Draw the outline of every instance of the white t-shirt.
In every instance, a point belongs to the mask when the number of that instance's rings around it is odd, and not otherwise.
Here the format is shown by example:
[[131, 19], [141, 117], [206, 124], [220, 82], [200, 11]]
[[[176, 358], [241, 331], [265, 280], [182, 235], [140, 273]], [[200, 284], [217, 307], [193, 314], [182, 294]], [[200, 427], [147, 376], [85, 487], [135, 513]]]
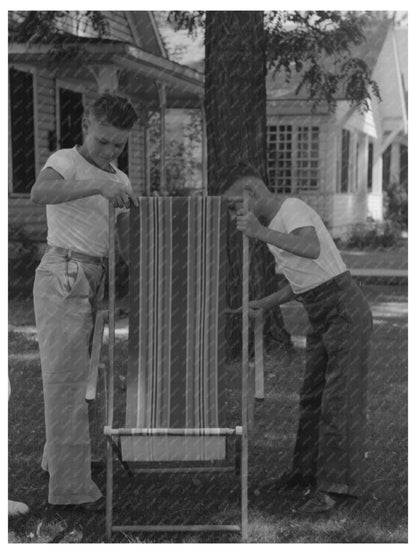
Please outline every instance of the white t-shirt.
[[275, 258], [276, 266], [276, 271], [281, 271], [289, 282], [294, 293], [299, 294], [314, 288], [340, 274], [346, 271], [346, 267], [336, 246], [331, 236], [320, 217], [312, 208], [302, 201], [296, 198], [288, 198], [284, 202], [275, 216], [269, 224], [269, 229], [288, 234], [298, 228], [314, 226], [320, 245], [320, 256], [316, 259], [309, 259], [292, 254], [272, 245], [268, 244], [269, 249]]
[[[109, 207], [109, 201], [101, 195], [95, 195], [58, 204], [48, 204], [46, 208], [48, 230], [47, 243], [52, 246], [56, 246], [100, 257], [108, 255], [109, 243], [108, 215]], [[87, 161], [75, 148], [62, 149], [52, 154], [44, 165], [44, 169], [50, 167], [60, 174], [64, 180], [70, 179], [82, 180], [89, 179], [99, 179], [104, 176], [105, 172]], [[117, 174], [129, 187], [132, 191], [130, 182], [127, 176], [117, 168], [112, 166]], [[116, 208], [116, 215], [127, 210]], [[65, 187], [65, 180], [61, 184]]]

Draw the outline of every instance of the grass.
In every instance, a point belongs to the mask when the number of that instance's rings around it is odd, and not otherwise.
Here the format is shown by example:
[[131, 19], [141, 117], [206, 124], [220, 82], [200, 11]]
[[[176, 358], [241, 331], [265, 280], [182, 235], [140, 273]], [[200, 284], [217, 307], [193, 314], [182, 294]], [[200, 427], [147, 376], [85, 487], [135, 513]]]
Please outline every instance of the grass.
[[[407, 290], [403, 287], [366, 286], [364, 290], [373, 308], [375, 327], [370, 376], [366, 489], [359, 500], [345, 504], [329, 517], [315, 520], [301, 519], [293, 511], [304, 499], [301, 493], [278, 491], [275, 478], [290, 467], [298, 415], [298, 393], [302, 377], [304, 357], [303, 337], [306, 323], [301, 305], [289, 304], [284, 311], [285, 322], [295, 341], [292, 351], [275, 350], [266, 354], [265, 401], [255, 403], [255, 424], [249, 438], [249, 541], [255, 543], [407, 543]], [[19, 325], [34, 325], [30, 302], [23, 300], [9, 303], [9, 323], [19, 329], [9, 331], [10, 376], [12, 391], [9, 408], [9, 497], [26, 502], [31, 508], [30, 516], [9, 520], [10, 542], [105, 542], [104, 514], [86, 516], [81, 512], [56, 509], [47, 505], [48, 476], [39, 468], [44, 439], [42, 384], [36, 336], [20, 332]], [[236, 523], [239, 516], [239, 481], [234, 475], [136, 475], [132, 480], [115, 461], [115, 522], [133, 523], [140, 518], [146, 523]], [[124, 534], [114, 534], [112, 541], [116, 543], [147, 542], [240, 542], [239, 534]], [[227, 365], [227, 394], [230, 424], [238, 422], [239, 394], [238, 386], [239, 364], [235, 361]], [[117, 340], [117, 366], [116, 395], [123, 396], [127, 346], [125, 341]], [[94, 480], [105, 492], [105, 470], [94, 471]], [[93, 429], [93, 439], [97, 443], [100, 431]], [[115, 417], [122, 420], [122, 411], [118, 406]]]

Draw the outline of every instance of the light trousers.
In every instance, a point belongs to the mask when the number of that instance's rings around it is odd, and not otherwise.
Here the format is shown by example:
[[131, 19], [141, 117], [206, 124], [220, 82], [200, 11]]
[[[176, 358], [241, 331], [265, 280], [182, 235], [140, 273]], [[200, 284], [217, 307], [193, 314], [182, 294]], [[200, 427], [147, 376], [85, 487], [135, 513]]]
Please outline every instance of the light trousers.
[[77, 504], [97, 501], [102, 495], [91, 477], [91, 450], [89, 428], [88, 406], [85, 397], [90, 357], [91, 342], [96, 311], [104, 292], [105, 267], [99, 263], [85, 263], [63, 256], [48, 248], [36, 272], [34, 287], [34, 305], [40, 352], [44, 397], [46, 441], [41, 467], [49, 472], [49, 488], [48, 501], [52, 504]]

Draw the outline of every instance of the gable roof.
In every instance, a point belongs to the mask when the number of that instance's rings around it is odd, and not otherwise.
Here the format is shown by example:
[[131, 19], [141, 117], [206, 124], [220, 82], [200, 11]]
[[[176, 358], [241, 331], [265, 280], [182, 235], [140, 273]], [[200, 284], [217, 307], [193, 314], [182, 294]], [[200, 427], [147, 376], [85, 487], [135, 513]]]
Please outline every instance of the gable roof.
[[[100, 39], [105, 41], [111, 40], [131, 44], [155, 55], [166, 58], [166, 52], [152, 12], [148, 11], [101, 11], [102, 14], [109, 24], [109, 33]], [[59, 28], [56, 39], [59, 43], [62, 39], [61, 35], [68, 37], [70, 36], [75, 40], [81, 37], [95, 39], [99, 38], [97, 32], [90, 24], [84, 25], [85, 19], [81, 25], [77, 24], [77, 17], [76, 12], [69, 11], [65, 18], [58, 21]], [[14, 40], [20, 26], [24, 21], [28, 13], [27, 11], [8, 11], [9, 29], [9, 39]]]
[[[351, 48], [351, 56], [355, 58], [359, 58], [365, 61], [371, 72], [373, 72], [390, 28], [393, 20], [387, 19], [374, 22], [365, 31], [365, 42], [359, 45], [353, 45]], [[308, 91], [304, 88], [296, 95], [296, 90], [301, 81], [301, 76], [294, 71], [288, 82], [285, 70], [275, 73], [274, 68], [268, 71], [266, 80], [267, 96], [268, 100], [285, 99], [308, 100]], [[345, 90], [339, 90], [335, 96], [337, 100], [345, 100]]]

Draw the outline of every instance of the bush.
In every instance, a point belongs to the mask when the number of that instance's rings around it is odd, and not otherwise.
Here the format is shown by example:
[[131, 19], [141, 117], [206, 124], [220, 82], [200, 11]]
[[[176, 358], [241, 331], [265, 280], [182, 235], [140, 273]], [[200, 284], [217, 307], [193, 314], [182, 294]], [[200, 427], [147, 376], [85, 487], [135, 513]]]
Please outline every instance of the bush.
[[395, 222], [388, 220], [381, 223], [369, 220], [366, 224], [358, 224], [354, 226], [350, 234], [346, 240], [342, 242], [341, 246], [344, 248], [368, 249], [393, 246], [397, 244], [401, 236], [401, 229]]
[[36, 267], [39, 263], [38, 246], [26, 228], [18, 225], [9, 225], [8, 236], [8, 261], [9, 277], [9, 291], [12, 295], [18, 293], [29, 294], [32, 290]]
[[407, 230], [408, 226], [408, 190], [407, 183], [402, 183], [394, 182], [384, 186], [383, 197], [384, 215], [387, 220], [390, 220], [402, 230]]

